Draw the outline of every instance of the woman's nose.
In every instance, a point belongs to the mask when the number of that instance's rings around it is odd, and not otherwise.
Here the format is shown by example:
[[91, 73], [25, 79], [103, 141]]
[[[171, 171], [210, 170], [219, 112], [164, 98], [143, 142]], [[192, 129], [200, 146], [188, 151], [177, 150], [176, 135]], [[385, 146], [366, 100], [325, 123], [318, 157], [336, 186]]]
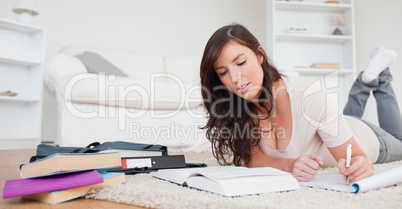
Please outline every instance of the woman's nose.
[[235, 83], [240, 81], [241, 79], [241, 72], [237, 70], [231, 70], [230, 73], [232, 81], [232, 82], [236, 82]]

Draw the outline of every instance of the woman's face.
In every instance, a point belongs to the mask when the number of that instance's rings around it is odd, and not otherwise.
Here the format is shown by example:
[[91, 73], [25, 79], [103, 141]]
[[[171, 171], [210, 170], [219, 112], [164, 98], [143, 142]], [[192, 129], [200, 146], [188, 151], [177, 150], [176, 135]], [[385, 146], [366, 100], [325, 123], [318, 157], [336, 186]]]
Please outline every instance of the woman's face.
[[249, 48], [239, 43], [234, 41], [229, 41], [224, 47], [220, 55], [214, 64], [214, 68], [218, 76], [223, 84], [230, 90], [235, 94], [245, 99], [249, 100], [258, 99], [261, 93], [261, 89], [263, 81], [263, 70], [261, 65], [263, 61], [263, 55], [257, 55]]

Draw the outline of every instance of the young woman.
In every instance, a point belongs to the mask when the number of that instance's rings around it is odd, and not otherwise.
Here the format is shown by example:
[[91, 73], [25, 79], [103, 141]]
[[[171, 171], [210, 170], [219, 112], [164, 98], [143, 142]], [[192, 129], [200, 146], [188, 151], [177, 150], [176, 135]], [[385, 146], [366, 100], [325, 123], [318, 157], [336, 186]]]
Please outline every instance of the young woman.
[[[313, 178], [320, 166], [338, 166], [341, 173], [348, 176], [350, 183], [373, 175], [373, 163], [382, 163], [402, 159], [402, 119], [395, 96], [390, 84], [392, 79], [388, 67], [396, 58], [397, 54], [390, 49], [380, 48], [372, 53], [372, 58], [366, 70], [359, 75], [350, 92], [349, 99], [343, 115], [336, 102], [325, 90], [317, 91], [313, 89], [315, 80], [303, 78], [294, 78], [281, 75], [275, 67], [271, 65], [263, 49], [256, 38], [244, 26], [233, 24], [218, 29], [207, 43], [202, 60], [200, 76], [203, 89], [202, 93], [209, 118], [206, 125], [207, 137], [212, 143], [213, 152], [220, 164], [244, 165], [250, 167], [270, 166], [289, 172], [299, 181], [308, 181]], [[377, 101], [379, 122], [381, 127], [377, 127], [361, 119], [367, 99], [372, 91]], [[349, 143], [353, 146], [350, 167], [346, 168], [345, 159]]]

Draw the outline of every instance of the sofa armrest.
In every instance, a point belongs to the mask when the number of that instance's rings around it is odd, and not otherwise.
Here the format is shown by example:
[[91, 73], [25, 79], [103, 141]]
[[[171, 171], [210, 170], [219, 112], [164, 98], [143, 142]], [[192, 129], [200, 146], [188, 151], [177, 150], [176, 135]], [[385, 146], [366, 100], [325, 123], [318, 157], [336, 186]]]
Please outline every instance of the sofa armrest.
[[87, 73], [87, 70], [80, 60], [73, 56], [65, 54], [58, 53], [48, 59], [45, 66], [44, 79], [46, 84], [52, 92], [55, 92], [57, 88], [57, 84], [65, 77], [69, 75], [83, 73]]

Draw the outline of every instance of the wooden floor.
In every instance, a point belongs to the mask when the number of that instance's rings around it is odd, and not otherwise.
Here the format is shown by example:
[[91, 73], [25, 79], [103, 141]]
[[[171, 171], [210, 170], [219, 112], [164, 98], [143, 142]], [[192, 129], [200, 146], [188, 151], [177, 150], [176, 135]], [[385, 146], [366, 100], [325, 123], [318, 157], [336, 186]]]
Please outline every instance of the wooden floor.
[[[104, 201], [91, 199], [78, 199], [70, 201], [55, 205], [52, 205], [40, 202], [24, 199], [19, 197], [15, 198], [3, 199], [3, 195], [1, 193], [0, 208], [14, 209], [68, 209], [72, 208], [77, 209], [83, 208], [90, 209], [111, 209], [142, 208], [139, 207], [111, 202]], [[28, 163], [31, 156], [35, 155], [35, 150], [0, 150], [0, 188], [3, 189], [6, 180], [11, 179], [20, 179], [19, 166], [22, 164]], [[207, 159], [212, 157], [212, 153], [170, 153], [173, 154], [184, 154], [187, 160]]]

